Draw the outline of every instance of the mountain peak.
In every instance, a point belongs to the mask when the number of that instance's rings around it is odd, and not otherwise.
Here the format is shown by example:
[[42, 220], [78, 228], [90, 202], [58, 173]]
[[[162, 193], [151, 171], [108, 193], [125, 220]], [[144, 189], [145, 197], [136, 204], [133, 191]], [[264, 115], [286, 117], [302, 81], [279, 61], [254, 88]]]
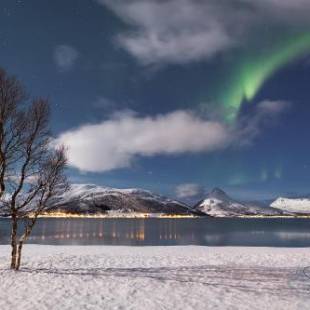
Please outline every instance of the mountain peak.
[[229, 196], [221, 189], [217, 187], [215, 187], [208, 195], [208, 197], [220, 199], [218, 200], [228, 200], [226, 199], [230, 200]]
[[211, 216], [220, 217], [231, 217], [249, 215], [278, 215], [284, 213], [279, 210], [273, 208], [267, 207], [262, 207], [257, 205], [253, 203], [240, 202], [231, 198], [222, 190], [218, 188], [214, 188], [200, 204], [195, 207], [195, 209], [204, 213]]

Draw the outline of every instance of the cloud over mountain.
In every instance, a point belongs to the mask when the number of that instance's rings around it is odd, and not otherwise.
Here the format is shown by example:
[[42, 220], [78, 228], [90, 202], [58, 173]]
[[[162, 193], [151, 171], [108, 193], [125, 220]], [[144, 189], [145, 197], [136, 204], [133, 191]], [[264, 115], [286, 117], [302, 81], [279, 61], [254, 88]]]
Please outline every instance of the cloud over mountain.
[[199, 184], [191, 183], [183, 183], [185, 184], [180, 184], [176, 187], [175, 191], [177, 198], [182, 199], [187, 199], [199, 197], [201, 196], [202, 197], [205, 193], [205, 188]]

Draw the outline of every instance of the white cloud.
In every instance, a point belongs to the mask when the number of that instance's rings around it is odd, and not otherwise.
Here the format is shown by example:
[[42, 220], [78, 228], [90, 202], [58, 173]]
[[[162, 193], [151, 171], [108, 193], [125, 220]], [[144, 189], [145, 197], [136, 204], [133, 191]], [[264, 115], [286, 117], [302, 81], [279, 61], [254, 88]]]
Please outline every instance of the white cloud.
[[283, 101], [270, 101], [266, 100], [257, 105], [254, 116], [245, 118], [235, 124], [229, 126], [219, 121], [206, 120], [188, 111], [178, 110], [165, 115], [160, 115], [153, 117], [139, 117], [134, 112], [125, 110], [115, 114], [108, 120], [95, 124], [87, 124], [63, 133], [54, 141], [55, 145], [64, 144], [68, 149], [69, 164], [85, 172], [102, 172], [120, 168], [130, 167], [133, 161], [140, 156], [149, 157], [159, 155], [174, 155], [188, 153], [210, 152], [224, 149], [233, 145], [236, 147], [248, 144], [253, 141], [265, 126], [273, 123], [282, 112], [286, 110], [289, 104]]
[[76, 49], [71, 46], [67, 45], [60, 45], [55, 48], [54, 53], [54, 60], [56, 64], [61, 71], [67, 71], [71, 69], [74, 65], [79, 57], [79, 53]]
[[209, 0], [168, 0], [164, 1], [150, 0], [96, 0], [100, 3], [108, 7], [127, 24], [131, 27], [128, 31], [120, 33], [117, 37], [118, 43], [131, 54], [144, 64], [186, 63], [203, 59], [209, 59], [217, 54], [242, 44], [251, 36], [252, 32], [267, 24], [271, 26], [276, 23], [283, 23], [291, 28], [296, 24], [309, 23], [310, 5], [308, 0], [233, 0], [229, 1]]
[[291, 105], [291, 103], [287, 101], [279, 100], [276, 101], [272, 100], [264, 100], [257, 105], [257, 111], [264, 114], [265, 115], [269, 115], [278, 114], [288, 109]]
[[205, 189], [201, 185], [193, 183], [184, 183], [186, 184], [181, 184], [176, 187], [175, 191], [177, 198], [182, 199], [194, 198], [202, 196], [205, 194]]
[[160, 115], [156, 117], [139, 117], [131, 113], [126, 113], [120, 114], [111, 119], [98, 124], [90, 124], [65, 132], [59, 136], [55, 142], [57, 144], [65, 144], [68, 148], [69, 163], [73, 166], [83, 171], [101, 172], [118, 168], [129, 167], [136, 156], [149, 156], [179, 154], [189, 152], [209, 152], [227, 147], [231, 142], [232, 137], [228, 128], [224, 125], [218, 122], [207, 121], [200, 118], [187, 111], [177, 111], [164, 115]]
[[[231, 21], [229, 17], [223, 19], [223, 13], [220, 6], [210, 2], [183, 0], [155, 1], [143, 1], [139, 0], [131, 1], [123, 1], [97, 0], [106, 5], [111, 9], [121, 18], [130, 25], [134, 27], [132, 31], [120, 34], [117, 39], [120, 45], [144, 64], [167, 63], [185, 63], [191, 61], [210, 57], [221, 51], [231, 47], [235, 45], [235, 37], [230, 35], [229, 25]], [[236, 31], [235, 35], [242, 29], [235, 25], [231, 30]], [[243, 17], [239, 16], [239, 22], [242, 22]]]
[[93, 104], [93, 107], [99, 109], [107, 111], [109, 111], [116, 108], [116, 103], [110, 99], [102, 96], [101, 96], [97, 98]]
[[291, 107], [291, 103], [286, 101], [280, 100], [264, 100], [257, 105], [252, 113], [251, 112], [252, 116], [242, 117], [238, 122], [236, 131], [238, 132], [239, 140], [239, 144], [248, 144], [253, 142], [254, 138], [260, 134], [262, 130], [268, 128], [266, 127], [274, 126], [279, 119], [279, 117]]

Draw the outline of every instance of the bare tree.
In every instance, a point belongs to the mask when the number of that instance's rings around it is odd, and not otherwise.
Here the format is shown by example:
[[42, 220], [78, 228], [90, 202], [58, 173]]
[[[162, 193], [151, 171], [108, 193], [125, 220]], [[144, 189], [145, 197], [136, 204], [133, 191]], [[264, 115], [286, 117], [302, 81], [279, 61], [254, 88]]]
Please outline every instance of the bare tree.
[[51, 138], [49, 128], [49, 105], [47, 100], [41, 98], [35, 99], [30, 102], [26, 98], [24, 89], [16, 78], [8, 76], [4, 70], [0, 69], [0, 191], [1, 207], [6, 209], [11, 217], [11, 268], [16, 270], [20, 269], [21, 256], [23, 245], [30, 235], [39, 215], [46, 209], [53, 198], [67, 189], [67, 182], [64, 172], [67, 161], [64, 146], [57, 149], [51, 149]]

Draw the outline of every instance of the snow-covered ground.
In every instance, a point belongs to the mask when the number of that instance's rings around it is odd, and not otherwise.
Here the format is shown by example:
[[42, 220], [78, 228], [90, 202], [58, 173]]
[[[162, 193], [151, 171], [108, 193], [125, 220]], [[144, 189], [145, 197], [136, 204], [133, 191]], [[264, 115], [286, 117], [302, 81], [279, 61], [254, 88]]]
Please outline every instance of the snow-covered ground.
[[130, 247], [108, 246], [58, 246], [26, 245], [24, 254], [23, 267], [19, 273], [8, 270], [9, 246], [0, 246], [0, 309], [6, 310], [85, 309], [196, 309], [280, 309], [309, 309], [310, 299], [310, 266], [310, 248], [267, 248], [183, 246], [167, 247]]

